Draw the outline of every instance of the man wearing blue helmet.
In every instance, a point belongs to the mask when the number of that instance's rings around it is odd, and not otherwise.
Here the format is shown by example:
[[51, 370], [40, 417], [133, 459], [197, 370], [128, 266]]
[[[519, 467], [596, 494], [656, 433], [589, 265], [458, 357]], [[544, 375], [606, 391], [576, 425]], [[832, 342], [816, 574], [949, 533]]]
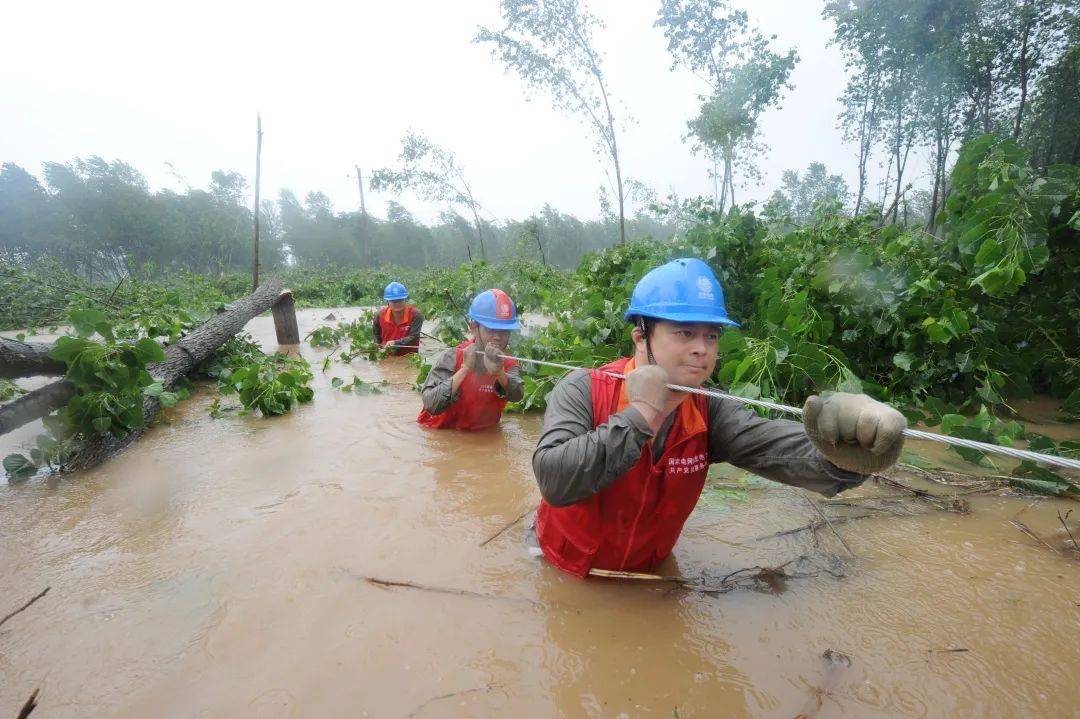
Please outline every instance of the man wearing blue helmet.
[[635, 286], [626, 318], [633, 322], [634, 355], [593, 371], [578, 370], [559, 381], [549, 398], [542, 435], [533, 456], [533, 467], [543, 499], [536, 517], [536, 535], [543, 554], [555, 567], [584, 578], [592, 568], [649, 572], [669, 556], [702, 491], [710, 463], [727, 462], [764, 477], [829, 495], [860, 484], [869, 474], [889, 468], [900, 455], [905, 419], [899, 412], [864, 395], [836, 393], [823, 398], [811, 396], [804, 407], [804, 423], [761, 418], [738, 402], [671, 390], [667, 384], [698, 387], [712, 374], [717, 360], [717, 342], [722, 326], [738, 326], [726, 313], [723, 291], [708, 265], [697, 259], [678, 259], [651, 271]]
[[387, 302], [386, 306], [380, 309], [373, 319], [374, 338], [378, 345], [387, 347], [398, 356], [417, 352], [424, 318], [419, 309], [407, 303], [408, 291], [402, 283], [394, 281], [387, 285], [384, 291], [384, 298]]
[[499, 357], [506, 353], [511, 331], [519, 330], [516, 308], [508, 295], [500, 289], [491, 289], [477, 295], [471, 304], [468, 315], [473, 336], [453, 349], [447, 349], [435, 359], [422, 390], [424, 407], [417, 420], [422, 425], [434, 428], [450, 428], [468, 430], [481, 430], [496, 425], [508, 401], [518, 401], [524, 396], [524, 386], [515, 362]]

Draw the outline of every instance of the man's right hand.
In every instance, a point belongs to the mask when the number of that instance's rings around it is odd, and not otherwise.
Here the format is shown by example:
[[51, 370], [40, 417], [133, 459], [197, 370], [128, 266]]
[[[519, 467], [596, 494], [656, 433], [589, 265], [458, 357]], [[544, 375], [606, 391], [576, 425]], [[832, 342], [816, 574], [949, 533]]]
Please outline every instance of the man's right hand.
[[477, 372], [482, 365], [483, 352], [478, 349], [478, 342], [472, 342], [463, 352], [462, 368], [469, 372]]
[[685, 393], [671, 391], [666, 386], [670, 381], [668, 373], [659, 365], [649, 365], [632, 370], [626, 377], [626, 390], [629, 403], [640, 411], [655, 431], [663, 421], [683, 400]]

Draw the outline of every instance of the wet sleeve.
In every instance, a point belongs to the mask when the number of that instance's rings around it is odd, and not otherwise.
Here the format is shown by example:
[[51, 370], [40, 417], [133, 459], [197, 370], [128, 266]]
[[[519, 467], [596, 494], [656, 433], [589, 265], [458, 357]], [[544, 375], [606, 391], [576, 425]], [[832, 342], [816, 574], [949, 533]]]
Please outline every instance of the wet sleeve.
[[451, 396], [452, 378], [456, 370], [456, 349], [447, 349], [440, 353], [435, 360], [423, 385], [422, 394], [424, 408], [433, 416], [444, 412], [459, 398], [460, 394]]
[[541, 437], [531, 460], [540, 491], [546, 501], [555, 507], [568, 505], [584, 500], [612, 484], [637, 463], [643, 447], [654, 436], [643, 416], [633, 407], [609, 416], [608, 421], [594, 428], [590, 378], [588, 372], [580, 370], [571, 373], [557, 384], [549, 397]]
[[382, 344], [381, 330], [381, 326], [379, 320], [378, 313], [373, 318], [373, 332], [376, 345], [377, 344]]
[[417, 309], [410, 324], [407, 336], [398, 341], [397, 344], [408, 346], [418, 346], [424, 321], [424, 315]]
[[806, 489], [828, 496], [857, 486], [866, 480], [867, 476], [845, 471], [831, 464], [811, 443], [801, 423], [788, 420], [763, 418], [734, 400], [709, 398], [710, 463], [725, 462], [771, 480]]
[[511, 402], [520, 402], [524, 395], [524, 383], [521, 377], [519, 367], [516, 365], [507, 372], [508, 382], [505, 391], [499, 383], [495, 383], [494, 388], [496, 395]]

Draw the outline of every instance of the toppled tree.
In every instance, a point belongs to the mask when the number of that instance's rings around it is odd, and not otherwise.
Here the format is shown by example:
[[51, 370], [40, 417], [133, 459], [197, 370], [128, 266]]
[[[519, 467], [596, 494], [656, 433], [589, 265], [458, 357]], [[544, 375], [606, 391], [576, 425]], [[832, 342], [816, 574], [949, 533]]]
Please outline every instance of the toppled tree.
[[[77, 337], [61, 337], [48, 356], [63, 361], [67, 367], [66, 378], [29, 393], [0, 408], [0, 434], [61, 408], [65, 433], [80, 436], [86, 441], [73, 443], [61, 458], [64, 471], [75, 471], [97, 465], [138, 438], [157, 415], [162, 406], [171, 406], [176, 400], [173, 388], [257, 315], [271, 308], [281, 294], [281, 281], [271, 279], [165, 349], [148, 337], [134, 342], [116, 342], [104, 312], [88, 310], [74, 314]], [[30, 459], [16, 454], [4, 458], [4, 467], [13, 477], [35, 472], [40, 458], [56, 447], [58, 439], [41, 441]], [[0, 355], [0, 374], [16, 371]], [[106, 340], [99, 344], [86, 338], [97, 332]]]

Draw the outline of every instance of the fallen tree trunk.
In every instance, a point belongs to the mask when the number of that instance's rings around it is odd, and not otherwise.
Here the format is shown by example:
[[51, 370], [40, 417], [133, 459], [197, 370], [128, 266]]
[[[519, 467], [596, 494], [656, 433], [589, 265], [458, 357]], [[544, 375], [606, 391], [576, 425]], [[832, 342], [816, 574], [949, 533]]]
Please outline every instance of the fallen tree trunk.
[[7, 338], [0, 337], [0, 378], [16, 378], [37, 375], [63, 375], [67, 369], [64, 362], [50, 358], [47, 354], [53, 349], [51, 344], [33, 342], [29, 343]]
[[[166, 361], [151, 365], [147, 368], [153, 378], [163, 382], [165, 389], [171, 389], [180, 378], [185, 376], [205, 360], [219, 347], [239, 332], [254, 317], [271, 308], [283, 290], [281, 280], [272, 279], [262, 284], [250, 295], [231, 304], [229, 309], [204, 323], [176, 343], [165, 349]], [[160, 409], [157, 398], [147, 397], [143, 405], [144, 426], [129, 432], [123, 439], [110, 435], [98, 435], [90, 439], [77, 453], [64, 463], [61, 471], [68, 472], [88, 469], [102, 462], [137, 439], [153, 421]]]
[[66, 380], [58, 380], [28, 393], [0, 406], [0, 435], [5, 434], [29, 422], [47, 415], [53, 411], [66, 405], [75, 395], [74, 385]]

